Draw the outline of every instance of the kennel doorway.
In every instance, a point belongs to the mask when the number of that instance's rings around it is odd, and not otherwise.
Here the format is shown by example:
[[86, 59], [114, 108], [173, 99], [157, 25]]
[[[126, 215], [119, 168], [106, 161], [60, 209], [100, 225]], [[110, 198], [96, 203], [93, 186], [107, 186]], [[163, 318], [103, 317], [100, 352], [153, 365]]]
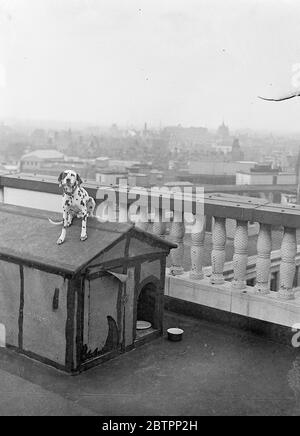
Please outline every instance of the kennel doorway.
[[161, 323], [159, 315], [160, 301], [160, 296], [158, 286], [155, 282], [149, 282], [141, 286], [137, 299], [136, 321], [144, 321], [150, 323], [152, 327], [145, 329], [136, 329], [136, 340], [142, 339], [147, 336], [155, 334], [161, 327]]

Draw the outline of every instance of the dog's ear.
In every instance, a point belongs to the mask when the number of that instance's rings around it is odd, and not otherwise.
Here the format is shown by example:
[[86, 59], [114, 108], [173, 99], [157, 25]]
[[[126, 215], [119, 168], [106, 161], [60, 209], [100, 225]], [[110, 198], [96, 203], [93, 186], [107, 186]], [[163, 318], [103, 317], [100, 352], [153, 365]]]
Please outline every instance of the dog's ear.
[[63, 172], [59, 175], [58, 179], [59, 185], [60, 187], [62, 185], [62, 181], [65, 176], [65, 172]]
[[77, 174], [76, 177], [77, 184], [80, 186], [83, 182], [79, 174]]

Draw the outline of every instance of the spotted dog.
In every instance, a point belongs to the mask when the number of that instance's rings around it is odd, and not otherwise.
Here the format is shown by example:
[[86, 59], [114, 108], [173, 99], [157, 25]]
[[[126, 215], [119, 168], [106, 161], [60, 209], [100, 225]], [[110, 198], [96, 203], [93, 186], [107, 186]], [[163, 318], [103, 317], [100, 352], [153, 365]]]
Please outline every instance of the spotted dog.
[[71, 226], [74, 217], [81, 218], [82, 220], [81, 234], [80, 239], [84, 242], [87, 238], [87, 219], [89, 216], [93, 216], [95, 207], [95, 202], [93, 198], [89, 196], [86, 190], [82, 186], [82, 181], [79, 174], [71, 170], [66, 170], [59, 175], [58, 181], [60, 187], [62, 187], [64, 192], [62, 200], [63, 214], [63, 220], [58, 222], [49, 219], [50, 222], [55, 225], [63, 225], [62, 232], [56, 244], [61, 245], [65, 240], [67, 227]]

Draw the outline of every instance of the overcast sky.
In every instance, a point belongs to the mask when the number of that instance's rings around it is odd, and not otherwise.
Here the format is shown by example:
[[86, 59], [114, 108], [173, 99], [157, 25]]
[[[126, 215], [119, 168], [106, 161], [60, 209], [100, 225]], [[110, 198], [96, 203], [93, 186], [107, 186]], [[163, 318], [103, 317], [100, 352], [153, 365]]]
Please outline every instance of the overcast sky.
[[80, 121], [103, 124], [142, 124], [145, 120], [151, 125], [170, 124], [218, 126], [223, 120], [233, 128], [245, 128], [300, 131], [300, 98], [280, 103], [269, 103], [257, 100], [257, 95], [275, 96], [292, 89], [293, 66], [300, 64], [300, 0], [61, 0], [0, 0], [0, 117]]

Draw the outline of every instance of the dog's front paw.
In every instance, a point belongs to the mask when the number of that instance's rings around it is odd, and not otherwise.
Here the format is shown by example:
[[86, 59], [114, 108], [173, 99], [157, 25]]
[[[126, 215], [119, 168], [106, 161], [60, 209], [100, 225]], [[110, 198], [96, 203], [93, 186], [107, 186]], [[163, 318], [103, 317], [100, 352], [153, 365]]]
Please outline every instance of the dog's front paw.
[[64, 240], [60, 238], [57, 240], [57, 245], [59, 245], [63, 244]]
[[82, 241], [88, 240], [87, 239], [87, 235], [83, 235], [85, 236], [81, 236], [80, 239]]

